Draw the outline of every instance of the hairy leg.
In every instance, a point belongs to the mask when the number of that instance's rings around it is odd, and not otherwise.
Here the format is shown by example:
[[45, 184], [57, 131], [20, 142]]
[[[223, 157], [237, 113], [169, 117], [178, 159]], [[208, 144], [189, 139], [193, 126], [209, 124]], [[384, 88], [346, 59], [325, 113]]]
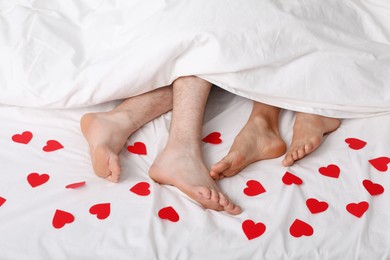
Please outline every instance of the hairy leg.
[[214, 179], [219, 179], [232, 176], [238, 173], [250, 164], [257, 161], [267, 159], [279, 157], [285, 153], [286, 146], [279, 133], [278, 125], [280, 109], [275, 107], [264, 104], [258, 102], [254, 102], [253, 108], [250, 116], [247, 122], [235, 139], [232, 146], [227, 155], [214, 165], [212, 166], [210, 174]]
[[91, 158], [94, 171], [99, 176], [113, 182], [118, 182], [121, 170], [119, 158], [119, 154], [131, 134], [148, 122], [162, 114], [172, 109], [172, 86], [167, 86], [141, 95], [129, 98], [122, 102], [119, 106], [108, 112], [92, 113], [85, 114], [81, 119], [80, 123], [81, 129], [89, 145]]
[[293, 136], [291, 145], [287, 152], [285, 157], [282, 163], [285, 166], [290, 166], [296, 161], [304, 157], [318, 148], [324, 139], [325, 135], [335, 130], [339, 127], [340, 123], [339, 119], [332, 118], [311, 114], [297, 112], [295, 121], [293, 129]]
[[203, 160], [203, 155], [201, 145], [201, 132], [203, 121], [204, 110], [211, 87], [210, 83], [194, 76], [178, 78], [173, 84], [173, 106], [171, 127], [167, 144], [161, 154], [159, 154], [149, 170], [150, 177], [158, 183], [172, 185], [176, 187], [206, 208], [217, 210], [224, 210], [231, 214], [238, 214], [242, 211], [238, 206], [234, 205], [228, 197], [221, 192], [214, 180], [210, 177], [209, 172]]

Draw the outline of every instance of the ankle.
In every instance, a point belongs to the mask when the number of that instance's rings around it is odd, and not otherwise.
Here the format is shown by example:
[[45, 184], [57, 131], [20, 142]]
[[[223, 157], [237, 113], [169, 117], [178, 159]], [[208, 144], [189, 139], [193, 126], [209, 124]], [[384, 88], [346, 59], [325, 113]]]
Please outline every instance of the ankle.
[[274, 132], [277, 133], [279, 133], [278, 126], [278, 121], [268, 116], [260, 115], [253, 115], [249, 120], [259, 129], [269, 129]]

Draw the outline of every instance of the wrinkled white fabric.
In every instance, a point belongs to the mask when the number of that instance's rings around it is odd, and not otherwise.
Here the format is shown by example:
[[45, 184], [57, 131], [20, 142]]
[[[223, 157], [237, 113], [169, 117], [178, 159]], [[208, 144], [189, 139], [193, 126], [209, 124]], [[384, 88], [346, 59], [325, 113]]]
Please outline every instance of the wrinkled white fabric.
[[[148, 175], [148, 171], [155, 158], [165, 146], [168, 138], [171, 113], [167, 113], [146, 125], [130, 137], [125, 147], [139, 141], [144, 142], [147, 148], [147, 155], [137, 155], [128, 152], [126, 148], [119, 154], [122, 171], [120, 183], [113, 184], [94, 175], [89, 154], [89, 148], [79, 129], [79, 118], [87, 112], [110, 110], [115, 104], [110, 103], [84, 108], [50, 110], [5, 106], [0, 104], [0, 197], [7, 199], [0, 207], [0, 260], [11, 260], [210, 260], [276, 259], [283, 260], [390, 260], [390, 169], [381, 173], [373, 167], [368, 160], [382, 156], [389, 156], [390, 138], [388, 134], [390, 127], [390, 114], [381, 116], [358, 119], [344, 119], [341, 127], [326, 138], [321, 147], [304, 159], [287, 168], [281, 165], [282, 157], [251, 164], [236, 176], [218, 181], [218, 185], [232, 200], [243, 208], [243, 213], [236, 216], [203, 208], [174, 187], [155, 183]], [[219, 130], [222, 141], [219, 145], [203, 143], [202, 148], [206, 165], [210, 167], [226, 155], [234, 139], [245, 123], [251, 111], [251, 102], [223, 91], [212, 91], [206, 112], [202, 137]], [[248, 240], [242, 228], [242, 222], [248, 219], [266, 224], [266, 231], [258, 238]], [[280, 134], [287, 143], [291, 142], [294, 113], [283, 111], [280, 118]], [[312, 236], [293, 237], [289, 232], [290, 226], [296, 218], [311, 225], [315, 231]], [[70, 212], [76, 220], [60, 229], [54, 228], [52, 224], [53, 215], [57, 209]], [[101, 220], [89, 213], [90, 207], [99, 203], [111, 203], [110, 216]], [[367, 201], [370, 207], [360, 219], [346, 211], [346, 204]], [[329, 203], [329, 208], [324, 212], [313, 214], [306, 207], [307, 198], [314, 198]], [[171, 205], [181, 217], [177, 223], [159, 219], [158, 214], [160, 209]], [[27, 176], [32, 172], [50, 174], [49, 181], [33, 189], [27, 181]], [[243, 193], [249, 180], [259, 181], [266, 191], [258, 196], [248, 196]], [[383, 194], [371, 196], [361, 183], [367, 179], [384, 186]], [[338, 165], [340, 172], [339, 178], [332, 178], [321, 175], [317, 170], [330, 164]], [[149, 183], [151, 193], [147, 196], [138, 196], [129, 190], [140, 181]], [[11, 136], [27, 131], [32, 131], [33, 139], [26, 145], [13, 142]], [[286, 185], [281, 181], [287, 170], [303, 180], [303, 185]], [[49, 139], [58, 140], [65, 148], [49, 153], [44, 152], [42, 148]], [[360, 139], [368, 143], [362, 150], [352, 150], [344, 140], [351, 137]], [[73, 189], [65, 189], [68, 184], [86, 181], [84, 186]]]
[[179, 76], [190, 75], [200, 76], [233, 93], [255, 100], [289, 109], [339, 117], [360, 117], [390, 112], [390, 2], [385, 0], [315, 0], [311, 1], [253, 0], [242, 1], [236, 0], [193, 1], [175, 0], [118, 0], [114, 1], [78, 0], [67, 1], [53, 0], [1, 0], [0, 5], [0, 104], [54, 108], [86, 106], [133, 96], [169, 84]]

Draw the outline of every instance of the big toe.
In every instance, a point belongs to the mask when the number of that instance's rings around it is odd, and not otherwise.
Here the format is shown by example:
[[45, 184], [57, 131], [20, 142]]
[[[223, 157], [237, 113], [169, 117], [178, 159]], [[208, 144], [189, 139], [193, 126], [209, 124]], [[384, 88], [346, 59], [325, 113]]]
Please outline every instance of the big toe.
[[224, 177], [224, 172], [228, 170], [231, 166], [232, 165], [232, 161], [229, 157], [229, 156], [230, 155], [226, 156], [220, 161], [211, 167], [211, 169], [210, 174], [213, 179], [220, 179]]

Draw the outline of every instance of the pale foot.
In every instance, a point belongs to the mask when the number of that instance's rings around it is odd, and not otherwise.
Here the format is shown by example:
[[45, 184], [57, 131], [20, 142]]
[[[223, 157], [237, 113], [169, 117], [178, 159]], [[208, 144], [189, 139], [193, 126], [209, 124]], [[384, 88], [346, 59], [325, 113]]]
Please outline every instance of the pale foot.
[[257, 161], [279, 157], [285, 153], [286, 146], [277, 129], [271, 127], [267, 121], [261, 118], [251, 118], [236, 137], [230, 150], [226, 156], [214, 165], [211, 168], [210, 174], [213, 179], [220, 179], [224, 177], [229, 177], [234, 176], [250, 164]]
[[[119, 158], [119, 153], [124, 146], [128, 138], [132, 131], [129, 125], [129, 119], [121, 113], [112, 112], [88, 113], [82, 117], [80, 123], [81, 129], [89, 145], [92, 164], [95, 172], [97, 176], [101, 177], [113, 182], [118, 182], [120, 176], [121, 170]], [[134, 126], [134, 132], [136, 129]]]
[[293, 137], [291, 145], [287, 152], [283, 161], [282, 162], [283, 166], [290, 166], [296, 161], [304, 157], [318, 148], [324, 139], [325, 135], [335, 130], [339, 127], [340, 123], [339, 119], [332, 118], [316, 115], [304, 113], [297, 113], [293, 129]]
[[162, 153], [158, 156], [150, 168], [149, 173], [150, 177], [155, 181], [161, 184], [173, 185], [206, 208], [221, 211], [225, 211], [230, 214], [236, 215], [241, 213], [241, 208], [233, 203], [227, 196], [222, 193], [216, 183], [210, 176], [207, 168], [203, 162], [200, 154], [189, 149], [178, 146], [171, 145], [166, 147]]

